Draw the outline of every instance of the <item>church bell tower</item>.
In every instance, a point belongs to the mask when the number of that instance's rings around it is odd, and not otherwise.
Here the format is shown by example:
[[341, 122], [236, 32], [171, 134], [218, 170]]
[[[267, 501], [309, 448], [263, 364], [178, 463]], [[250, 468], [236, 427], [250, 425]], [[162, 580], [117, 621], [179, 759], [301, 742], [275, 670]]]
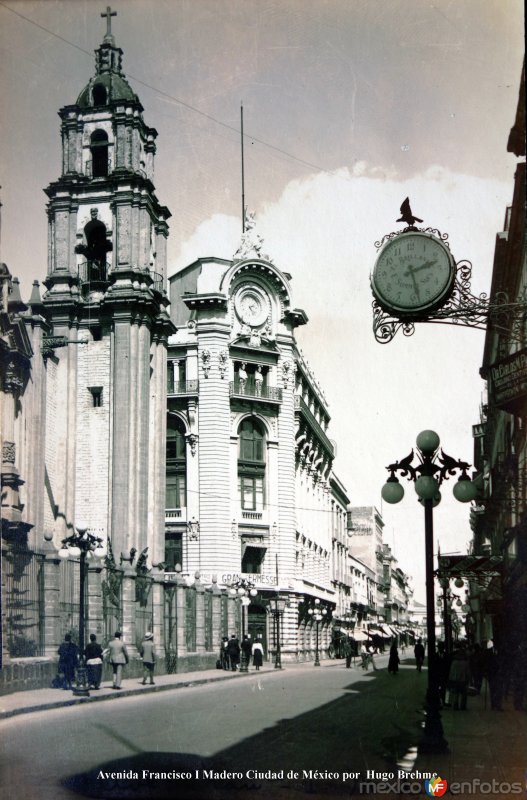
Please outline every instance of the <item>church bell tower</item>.
[[170, 213], [156, 198], [153, 180], [157, 132], [144, 122], [142, 104], [122, 73], [122, 50], [116, 45], [111, 25], [115, 12], [105, 12], [107, 30], [95, 58], [96, 71], [73, 104], [61, 108], [62, 175], [47, 187], [49, 231], [47, 289], [43, 301], [53, 330], [45, 351], [47, 378], [46, 478], [47, 500], [44, 534], [58, 546], [81, 519], [95, 535], [110, 540], [116, 561], [148, 547], [148, 564], [162, 562], [164, 554], [165, 443], [166, 431], [166, 339], [175, 329], [166, 312], [166, 246]]

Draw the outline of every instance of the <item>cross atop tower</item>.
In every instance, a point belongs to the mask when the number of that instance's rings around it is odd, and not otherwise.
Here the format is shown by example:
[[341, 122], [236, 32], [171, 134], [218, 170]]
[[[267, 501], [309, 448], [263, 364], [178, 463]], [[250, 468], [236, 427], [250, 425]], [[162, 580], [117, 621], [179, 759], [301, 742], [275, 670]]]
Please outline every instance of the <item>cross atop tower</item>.
[[110, 6], [108, 6], [105, 13], [101, 13], [101, 17], [106, 17], [107, 21], [107, 29], [105, 37], [104, 36], [105, 40], [112, 39], [111, 22], [111, 17], [117, 16], [117, 11], [112, 11]]

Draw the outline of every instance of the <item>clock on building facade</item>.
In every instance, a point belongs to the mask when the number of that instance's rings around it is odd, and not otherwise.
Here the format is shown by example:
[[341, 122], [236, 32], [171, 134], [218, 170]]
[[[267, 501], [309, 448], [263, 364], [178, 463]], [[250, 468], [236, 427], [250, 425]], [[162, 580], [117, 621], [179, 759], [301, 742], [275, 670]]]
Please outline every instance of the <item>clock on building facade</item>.
[[372, 290], [377, 301], [383, 310], [398, 317], [416, 317], [438, 308], [448, 300], [454, 287], [456, 268], [454, 259], [447, 245], [434, 235], [417, 231], [409, 231], [400, 234], [389, 240], [382, 248], [377, 258], [371, 281]]
[[235, 298], [235, 306], [236, 312], [239, 318], [243, 323], [252, 327], [259, 327], [263, 325], [268, 318], [270, 311], [270, 303], [269, 298], [265, 292], [258, 287], [251, 284], [250, 286], [242, 286], [238, 291]]

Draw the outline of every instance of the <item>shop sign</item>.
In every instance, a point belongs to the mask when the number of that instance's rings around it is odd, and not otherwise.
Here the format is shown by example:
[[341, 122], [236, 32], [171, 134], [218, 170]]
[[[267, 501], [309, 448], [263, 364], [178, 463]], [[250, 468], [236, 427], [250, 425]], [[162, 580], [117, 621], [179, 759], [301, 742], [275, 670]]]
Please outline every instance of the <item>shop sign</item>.
[[494, 403], [497, 407], [514, 413], [517, 406], [523, 398], [527, 397], [527, 347], [510, 355], [491, 365], [489, 374], [490, 378], [492, 395]]
[[[277, 580], [276, 575], [270, 574], [234, 573], [226, 573], [222, 574], [216, 573], [200, 573], [200, 582], [206, 585], [212, 584], [213, 574], [219, 585], [229, 585], [245, 580], [254, 584], [256, 588], [267, 586], [277, 586]], [[165, 582], [176, 582], [178, 578], [184, 578], [181, 573], [171, 572], [164, 572], [164, 578]]]

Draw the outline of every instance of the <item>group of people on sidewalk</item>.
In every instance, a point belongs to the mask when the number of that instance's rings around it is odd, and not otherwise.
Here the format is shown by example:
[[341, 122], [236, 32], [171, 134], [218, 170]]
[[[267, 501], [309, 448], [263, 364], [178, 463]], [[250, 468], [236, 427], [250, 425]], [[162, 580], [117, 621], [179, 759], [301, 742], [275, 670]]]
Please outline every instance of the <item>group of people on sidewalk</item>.
[[[467, 696], [481, 694], [484, 678], [486, 682], [485, 691], [485, 708], [487, 701], [486, 689], [488, 689], [491, 710], [502, 711], [504, 699], [510, 696], [515, 710], [521, 711], [525, 710], [524, 704], [527, 687], [527, 648], [520, 643], [515, 650], [500, 652], [495, 646], [494, 642], [490, 639], [480, 644], [476, 643], [469, 647], [465, 641], [457, 642], [450, 658], [446, 655], [443, 643], [438, 643], [438, 652], [440, 692], [443, 705], [450, 706], [455, 710], [467, 710]], [[449, 702], [446, 698], [449, 691]]]
[[[75, 682], [76, 670], [82, 663], [86, 666], [88, 689], [100, 690], [104, 658], [112, 665], [112, 689], [121, 690], [123, 669], [129, 662], [129, 656], [126, 646], [122, 640], [122, 632], [117, 630], [105, 649], [97, 641], [96, 634], [90, 634], [90, 641], [81, 655], [78, 645], [73, 642], [70, 634], [66, 634], [58, 650], [58, 674], [52, 685], [57, 688], [72, 689]], [[150, 685], [154, 685], [154, 669], [157, 656], [152, 632], [147, 631], [139, 649], [143, 665], [143, 685], [147, 684], [147, 678]]]
[[[442, 705], [456, 710], [467, 710], [467, 696], [480, 694], [484, 678], [489, 691], [490, 709], [498, 711], [503, 710], [503, 699], [510, 695], [515, 709], [519, 711], [525, 710], [524, 702], [527, 691], [527, 648], [520, 643], [513, 653], [499, 654], [491, 639], [482, 644], [476, 643], [469, 647], [466, 641], [462, 640], [455, 643], [452, 654], [448, 656], [443, 642], [437, 642], [436, 662], [440, 696]], [[398, 672], [400, 662], [396, 641], [391, 646], [387, 671], [394, 675]], [[425, 654], [425, 648], [420, 638], [414, 646], [415, 665], [418, 672], [422, 671]]]
[[229, 637], [223, 637], [220, 652], [220, 656], [217, 663], [218, 668], [226, 670], [235, 671], [240, 668], [242, 658], [247, 668], [250, 666], [251, 658], [256, 671], [258, 671], [263, 664], [263, 644], [259, 638], [253, 642], [248, 635], [244, 634], [241, 644], [235, 633]]

